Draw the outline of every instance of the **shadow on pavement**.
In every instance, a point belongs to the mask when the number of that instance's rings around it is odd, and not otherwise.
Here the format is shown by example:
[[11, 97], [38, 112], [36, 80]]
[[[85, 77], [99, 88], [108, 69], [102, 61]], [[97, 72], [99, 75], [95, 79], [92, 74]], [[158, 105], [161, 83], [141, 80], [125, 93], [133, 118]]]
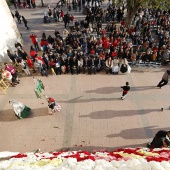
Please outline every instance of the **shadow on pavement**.
[[117, 117], [124, 117], [128, 116], [127, 117], [136, 115], [140, 115], [147, 114], [152, 112], [159, 111], [160, 113], [160, 109], [148, 109], [144, 110], [105, 110], [92, 112], [88, 115], [84, 115], [78, 116], [82, 118], [86, 118], [88, 117], [92, 119], [109, 119]]
[[[122, 92], [122, 88], [120, 87], [100, 87], [102, 88], [98, 88], [94, 90], [89, 90], [84, 92], [89, 93], [105, 94], [111, 94], [117, 92]], [[156, 89], [156, 87], [157, 83], [155, 86], [143, 86], [131, 87], [130, 91], [140, 91], [149, 90]]]
[[59, 150], [55, 150], [58, 151], [62, 151], [60, 150], [65, 151], [70, 151], [68, 150], [73, 151], [85, 150], [90, 152], [97, 151], [102, 151], [100, 152], [105, 151], [113, 151], [117, 149], [124, 148], [131, 148], [142, 147], [146, 147], [146, 143], [140, 143], [142, 144], [129, 145], [131, 144], [117, 147], [116, 146], [114, 147], [110, 147], [96, 146], [83, 146], [83, 145], [72, 147], [62, 148]]
[[[20, 118], [19, 120], [15, 114], [13, 109], [9, 109], [7, 110], [2, 110], [0, 113], [0, 121], [5, 122], [9, 122], [16, 121], [20, 120]], [[44, 116], [48, 116], [48, 108], [46, 107], [42, 107], [44, 108], [33, 109], [32, 108], [31, 113], [26, 119], [37, 117]]]
[[97, 98], [83, 99], [79, 99], [84, 96], [79, 96], [79, 97], [65, 101], [60, 101], [58, 102], [67, 103], [85, 103], [89, 102], [102, 101], [107, 101], [120, 100], [120, 98]]

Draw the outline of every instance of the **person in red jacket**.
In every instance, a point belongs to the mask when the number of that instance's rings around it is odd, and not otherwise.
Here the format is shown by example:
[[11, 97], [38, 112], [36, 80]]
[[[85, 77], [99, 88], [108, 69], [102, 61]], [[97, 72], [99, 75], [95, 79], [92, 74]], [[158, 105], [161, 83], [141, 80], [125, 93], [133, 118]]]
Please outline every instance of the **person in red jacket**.
[[109, 47], [109, 41], [105, 40], [104, 42], [103, 40], [103, 46], [104, 50], [108, 49]]
[[118, 45], [117, 39], [115, 39], [112, 44], [114, 47], [117, 47]]
[[31, 39], [32, 43], [37, 51], [40, 51], [40, 48], [39, 48], [37, 36], [32, 33], [29, 38]]
[[30, 50], [30, 54], [31, 58], [35, 61], [35, 54], [37, 54], [37, 52], [33, 46], [31, 44]]
[[27, 63], [29, 68], [33, 69], [33, 73], [35, 73], [36, 72], [34, 67], [34, 63], [33, 60], [29, 57], [27, 57]]
[[56, 102], [54, 98], [45, 96], [48, 103], [48, 106], [51, 110], [52, 111], [48, 114], [53, 114], [57, 111], [60, 112], [61, 110], [61, 106], [57, 103]]

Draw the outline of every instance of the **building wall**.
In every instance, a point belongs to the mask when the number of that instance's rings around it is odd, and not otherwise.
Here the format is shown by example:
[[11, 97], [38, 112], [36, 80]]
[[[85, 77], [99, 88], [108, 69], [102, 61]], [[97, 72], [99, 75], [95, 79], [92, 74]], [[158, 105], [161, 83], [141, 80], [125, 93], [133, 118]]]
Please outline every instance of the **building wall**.
[[15, 22], [12, 16], [8, 6], [5, 0], [0, 0], [0, 34], [0, 62], [9, 62], [11, 61], [7, 55], [6, 52], [8, 48], [11, 52], [15, 50], [16, 50], [14, 44], [17, 41], [21, 43], [22, 45], [22, 39]]

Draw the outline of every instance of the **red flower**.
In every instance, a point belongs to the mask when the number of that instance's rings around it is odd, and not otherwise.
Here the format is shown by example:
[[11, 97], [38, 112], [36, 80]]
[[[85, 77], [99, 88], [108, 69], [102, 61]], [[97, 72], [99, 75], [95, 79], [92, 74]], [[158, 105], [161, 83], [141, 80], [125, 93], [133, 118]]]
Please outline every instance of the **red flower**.
[[18, 154], [10, 157], [13, 158], [20, 158], [27, 157], [27, 155], [25, 154]]

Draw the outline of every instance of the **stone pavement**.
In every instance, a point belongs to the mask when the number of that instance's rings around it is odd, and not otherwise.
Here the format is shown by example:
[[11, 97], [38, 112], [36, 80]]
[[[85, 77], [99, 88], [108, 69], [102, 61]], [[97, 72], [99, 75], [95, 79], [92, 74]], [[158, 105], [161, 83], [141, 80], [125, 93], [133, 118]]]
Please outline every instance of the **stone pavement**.
[[[77, 150], [82, 149], [90, 150], [99, 149], [106, 149], [110, 150], [123, 147], [141, 147], [146, 145], [158, 130], [162, 129], [169, 130], [169, 119], [170, 110], [168, 109], [170, 101], [169, 94], [170, 96], [169, 85], [159, 89], [155, 87], [160, 80], [164, 72], [168, 68], [163, 68], [146, 71], [132, 71], [132, 73], [127, 75], [107, 75], [103, 72], [96, 75], [61, 75], [45, 77], [38, 76], [35, 78], [41, 78], [45, 85], [45, 93], [55, 98], [62, 108], [61, 112], [54, 115], [48, 115], [48, 109], [46, 99], [37, 99], [33, 90], [35, 86], [32, 77], [21, 76], [21, 83], [15, 87], [10, 87], [5, 96], [0, 90], [0, 151], [18, 151], [23, 152], [30, 151], [34, 151], [39, 148], [43, 151], [51, 151], [63, 149]], [[25, 41], [25, 45], [29, 50], [30, 41], [28, 36], [32, 31], [40, 36], [43, 31], [50, 34], [55, 29], [63, 30], [63, 23], [59, 24], [54, 23], [46, 24], [42, 24], [42, 12], [45, 8], [37, 8], [36, 10], [24, 9], [18, 11], [29, 19], [30, 30], [27, 32], [23, 25], [18, 25]], [[8, 102], [11, 99], [15, 99], [31, 107], [33, 113], [26, 119], [18, 120], [14, 114], [12, 108]], [[120, 86], [124, 85], [126, 81], [130, 82], [131, 90], [124, 101], [120, 100], [122, 90]], [[162, 113], [160, 110], [161, 106], [167, 108]]]

